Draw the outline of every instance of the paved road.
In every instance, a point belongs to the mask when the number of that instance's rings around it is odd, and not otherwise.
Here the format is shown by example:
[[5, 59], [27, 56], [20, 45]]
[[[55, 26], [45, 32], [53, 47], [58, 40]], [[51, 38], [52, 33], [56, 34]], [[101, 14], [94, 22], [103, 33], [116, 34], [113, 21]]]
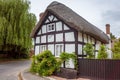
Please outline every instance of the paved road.
[[19, 72], [24, 70], [30, 67], [31, 61], [27, 60], [24, 60], [20, 61], [12, 61], [8, 62], [0, 63], [0, 80], [17, 80], [17, 76]]

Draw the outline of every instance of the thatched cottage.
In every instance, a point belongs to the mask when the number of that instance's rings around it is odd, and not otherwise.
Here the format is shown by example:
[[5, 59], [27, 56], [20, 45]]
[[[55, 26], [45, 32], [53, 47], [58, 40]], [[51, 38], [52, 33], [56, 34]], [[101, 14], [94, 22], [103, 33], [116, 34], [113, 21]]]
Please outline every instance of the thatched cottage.
[[[35, 27], [31, 34], [31, 37], [34, 38], [34, 44], [35, 54], [39, 54], [41, 52], [45, 50], [50, 50], [56, 57], [60, 57], [59, 56], [61, 52], [66, 52], [70, 53], [75, 52], [75, 54], [79, 57], [77, 58], [82, 58], [86, 57], [86, 53], [84, 53], [83, 48], [86, 43], [92, 43], [94, 47], [95, 51], [94, 53], [96, 57], [98, 50], [101, 44], [106, 44], [109, 48], [109, 43], [110, 41], [108, 36], [102, 31], [95, 26], [90, 23], [83, 18], [72, 10], [63, 4], [62, 4], [58, 2], [54, 1], [49, 5], [43, 14], [42, 13], [39, 21]], [[65, 67], [74, 68], [72, 62], [69, 64], [70, 65]], [[108, 24], [107, 26], [109, 26]]]

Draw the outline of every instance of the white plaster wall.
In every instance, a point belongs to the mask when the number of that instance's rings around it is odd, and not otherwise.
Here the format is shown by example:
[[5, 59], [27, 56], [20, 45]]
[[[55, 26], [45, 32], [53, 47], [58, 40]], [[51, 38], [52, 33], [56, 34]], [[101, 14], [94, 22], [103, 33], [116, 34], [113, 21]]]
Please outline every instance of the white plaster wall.
[[36, 37], [36, 43], [40, 43], [40, 37]]
[[76, 52], [75, 51], [75, 44], [65, 44], [65, 52], [70, 53]]
[[48, 35], [48, 42], [53, 42], [54, 40], [54, 35]]
[[35, 46], [35, 55], [39, 54], [39, 46]]
[[38, 35], [41, 34], [41, 30], [39, 30]]
[[70, 58], [69, 62], [65, 62], [65, 67], [68, 68], [75, 68], [74, 63], [75, 62], [71, 59]]
[[[83, 50], [83, 54], [86, 55], [86, 52]], [[83, 48], [86, 46], [84, 44]]]
[[[111, 45], [111, 41], [110, 39], [108, 44], [106, 44], [106, 45], [108, 56], [109, 59], [112, 59], [113, 54], [112, 56]], [[108, 34], [109, 39], [110, 37], [110, 35]]]
[[88, 35], [84, 34], [84, 42], [87, 43], [87, 36]]
[[45, 33], [46, 33], [46, 25], [43, 25], [42, 28], [42, 34]]
[[63, 33], [58, 33], [60, 34], [56, 34], [56, 42], [60, 42], [63, 41]]
[[65, 41], [75, 41], [74, 32], [68, 32], [70, 33], [65, 33]]
[[[75, 44], [66, 44], [65, 47], [65, 52], [70, 53], [70, 54], [74, 52], [75, 52]], [[69, 64], [65, 64], [66, 68], [74, 68], [75, 66], [74, 67], [74, 63], [71, 58], [68, 63]]]
[[41, 37], [41, 43], [46, 43], [46, 35], [42, 36]]
[[88, 37], [88, 43], [91, 43], [91, 40], [89, 34]]
[[58, 19], [55, 17], [53, 21], [57, 21]]
[[70, 30], [70, 28], [66, 25], [64, 23], [64, 30]]
[[62, 31], [62, 22], [57, 22], [56, 25], [56, 31]]
[[82, 53], [82, 44], [78, 44], [78, 55], [81, 55]]
[[96, 39], [92, 38], [92, 44], [95, 44], [95, 40]]
[[53, 17], [53, 15], [51, 15], [50, 17], [49, 15], [49, 20], [52, 21]]
[[54, 56], [54, 44], [49, 44], [48, 46], [48, 50], [50, 50]]
[[78, 32], [78, 41], [81, 41], [82, 43], [82, 33]]
[[50, 22], [49, 21], [48, 18], [45, 22], [46, 23]]
[[96, 43], [96, 50], [99, 50], [101, 43], [102, 42], [98, 41]]

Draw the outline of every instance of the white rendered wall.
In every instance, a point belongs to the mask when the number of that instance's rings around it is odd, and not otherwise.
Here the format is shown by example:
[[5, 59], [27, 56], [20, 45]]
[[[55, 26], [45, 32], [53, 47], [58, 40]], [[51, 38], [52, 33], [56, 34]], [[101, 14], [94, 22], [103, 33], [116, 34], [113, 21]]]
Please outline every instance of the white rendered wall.
[[78, 55], [81, 55], [82, 53], [82, 44], [78, 44]]
[[56, 42], [63, 42], [63, 33], [58, 33], [60, 34], [56, 34]]
[[65, 62], [65, 67], [68, 68], [75, 68], [74, 63], [75, 62], [71, 59], [67, 62]]
[[65, 41], [75, 41], [74, 32], [68, 32], [70, 33], [65, 33]]
[[[100, 41], [96, 41], [96, 45], [95, 50], [99, 50], [101, 45], [101, 42]], [[95, 58], [97, 58], [98, 54], [98, 52], [95, 52]]]
[[49, 44], [48, 46], [48, 50], [50, 50], [54, 56], [54, 44]]
[[[66, 44], [65, 47], [65, 52], [70, 53], [71, 53], [75, 52], [75, 44]], [[74, 64], [72, 60], [69, 60], [68, 64], [65, 65], [67, 69], [68, 68], [74, 68]]]
[[42, 36], [41, 37], [41, 43], [46, 43], [46, 35]]
[[41, 34], [41, 30], [39, 30], [38, 35]]
[[91, 38], [88, 34], [88, 43], [91, 43], [91, 39], [89, 38]]
[[53, 19], [53, 15], [51, 15], [50, 17], [49, 15], [49, 20], [52, 21]]
[[35, 46], [35, 55], [39, 54], [39, 46]]
[[96, 50], [99, 50], [100, 48], [101, 42], [100, 41], [96, 41]]
[[42, 28], [42, 34], [45, 33], [46, 33], [46, 25], [43, 25]]
[[64, 24], [64, 30], [70, 30], [68, 26]]
[[40, 37], [36, 37], [36, 43], [40, 43]]
[[78, 32], [78, 41], [81, 41], [82, 43], [82, 33]]
[[87, 36], [88, 35], [84, 34], [84, 42], [87, 43]]
[[[112, 59], [112, 55], [111, 46], [111, 40], [109, 39], [109, 43], [107, 44], [106, 45], [108, 56], [109, 59]], [[110, 38], [110, 35], [108, 33], [108, 37]]]
[[70, 53], [76, 52], [75, 51], [75, 44], [65, 44], [65, 52]]
[[48, 35], [48, 42], [53, 42], [54, 40], [54, 35]]
[[56, 25], [56, 31], [62, 31], [62, 22], [57, 22]]

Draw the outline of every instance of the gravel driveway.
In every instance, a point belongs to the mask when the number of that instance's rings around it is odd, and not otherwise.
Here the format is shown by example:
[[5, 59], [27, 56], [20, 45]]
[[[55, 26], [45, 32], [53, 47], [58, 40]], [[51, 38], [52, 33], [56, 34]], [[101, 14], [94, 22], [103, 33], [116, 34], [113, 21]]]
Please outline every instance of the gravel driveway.
[[19, 72], [24, 70], [30, 67], [31, 61], [29, 60], [23, 60], [21, 61], [12, 61], [0, 63], [0, 80], [17, 80], [17, 77]]

